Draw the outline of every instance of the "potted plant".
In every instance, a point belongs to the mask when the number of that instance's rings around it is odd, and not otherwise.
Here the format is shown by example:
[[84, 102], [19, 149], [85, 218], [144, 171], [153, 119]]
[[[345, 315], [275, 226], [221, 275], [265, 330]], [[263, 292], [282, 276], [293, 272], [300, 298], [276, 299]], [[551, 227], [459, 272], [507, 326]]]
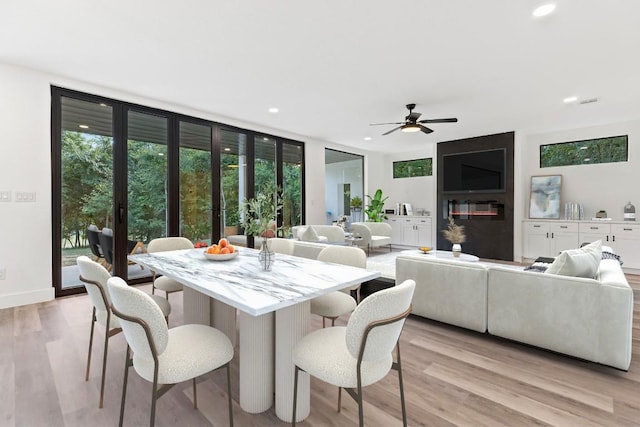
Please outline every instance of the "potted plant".
[[264, 239], [259, 256], [260, 263], [265, 270], [270, 270], [274, 255], [269, 249], [268, 238], [277, 236], [277, 214], [282, 208], [281, 198], [276, 191], [265, 193], [259, 193], [255, 198], [251, 198], [245, 201], [244, 206], [244, 218], [242, 222], [243, 227], [247, 236], [259, 236]]
[[350, 204], [352, 210], [357, 211], [361, 210], [363, 201], [362, 200], [359, 196], [356, 196], [351, 199]]
[[452, 243], [452, 251], [454, 257], [459, 257], [461, 252], [461, 243], [465, 242], [466, 238], [464, 231], [464, 226], [457, 225], [452, 217], [449, 217], [448, 222], [448, 226], [446, 230], [442, 230], [445, 238]]
[[365, 212], [367, 216], [369, 221], [374, 222], [381, 222], [387, 219], [387, 217], [384, 213], [384, 203], [389, 197], [382, 197], [382, 189], [377, 189], [373, 197], [366, 195], [369, 200], [369, 205], [366, 207]]

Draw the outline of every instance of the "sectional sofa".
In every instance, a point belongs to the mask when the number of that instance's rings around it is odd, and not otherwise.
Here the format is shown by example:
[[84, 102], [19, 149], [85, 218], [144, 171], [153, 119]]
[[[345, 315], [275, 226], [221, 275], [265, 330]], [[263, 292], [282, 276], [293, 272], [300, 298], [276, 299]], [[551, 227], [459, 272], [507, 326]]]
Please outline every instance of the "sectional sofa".
[[458, 326], [524, 343], [628, 371], [631, 359], [633, 312], [633, 293], [617, 260], [599, 258], [593, 278], [568, 276], [570, 268], [560, 271], [556, 268], [551, 273], [526, 271], [523, 267], [442, 259], [415, 254], [398, 255], [396, 262], [396, 283], [411, 279], [417, 281], [413, 301], [413, 314]]

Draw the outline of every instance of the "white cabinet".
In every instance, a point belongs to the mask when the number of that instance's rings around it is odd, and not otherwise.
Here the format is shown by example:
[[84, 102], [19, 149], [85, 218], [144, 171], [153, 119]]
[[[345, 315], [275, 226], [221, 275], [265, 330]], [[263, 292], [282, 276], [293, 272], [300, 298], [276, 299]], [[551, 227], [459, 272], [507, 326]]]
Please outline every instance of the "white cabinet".
[[640, 269], [640, 224], [611, 224], [611, 238], [612, 242], [608, 245], [620, 256], [623, 263], [623, 267], [628, 268]]
[[554, 257], [563, 250], [577, 248], [584, 243], [590, 243], [597, 240], [601, 240], [603, 245], [611, 247], [616, 254], [620, 255], [623, 262], [623, 268], [640, 269], [640, 224], [621, 222], [617, 223], [589, 221], [523, 221], [523, 258], [534, 259], [540, 256]]
[[603, 245], [611, 246], [611, 224], [606, 223], [580, 223], [579, 227], [580, 235], [580, 243], [590, 243], [597, 240], [601, 240]]
[[403, 222], [400, 218], [394, 217], [390, 217], [387, 221], [391, 226], [392, 230], [391, 239], [391, 245], [401, 245], [403, 241]]
[[542, 222], [528, 221], [524, 223], [524, 257], [534, 259], [541, 256], [552, 257], [556, 256], [559, 252], [566, 249], [577, 248], [579, 245], [579, 231], [577, 223], [565, 222]]
[[392, 245], [417, 247], [420, 246], [432, 246], [432, 225], [431, 218], [426, 217], [406, 216], [392, 216], [386, 221], [392, 226]]

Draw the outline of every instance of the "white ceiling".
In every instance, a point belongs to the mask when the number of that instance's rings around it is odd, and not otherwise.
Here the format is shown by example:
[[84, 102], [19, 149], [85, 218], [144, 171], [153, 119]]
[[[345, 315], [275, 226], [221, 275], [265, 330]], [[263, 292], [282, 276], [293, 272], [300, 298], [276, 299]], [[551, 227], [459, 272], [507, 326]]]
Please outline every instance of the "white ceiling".
[[[20, 65], [292, 133], [369, 150], [395, 152], [416, 150], [430, 143], [513, 130], [534, 133], [640, 119], [640, 0], [556, 0], [557, 10], [547, 18], [532, 18], [532, 10], [544, 1], [532, 0], [280, 0], [260, 1], [184, 0], [176, 3], [153, 0], [0, 0], [0, 62]], [[458, 117], [458, 124], [432, 124], [433, 134], [381, 134], [395, 126], [370, 127], [369, 123], [403, 121], [407, 103], [415, 103], [423, 118]], [[598, 97], [597, 103], [565, 105], [561, 100], [571, 94], [583, 100]], [[281, 109], [277, 115], [266, 112], [272, 105]]]

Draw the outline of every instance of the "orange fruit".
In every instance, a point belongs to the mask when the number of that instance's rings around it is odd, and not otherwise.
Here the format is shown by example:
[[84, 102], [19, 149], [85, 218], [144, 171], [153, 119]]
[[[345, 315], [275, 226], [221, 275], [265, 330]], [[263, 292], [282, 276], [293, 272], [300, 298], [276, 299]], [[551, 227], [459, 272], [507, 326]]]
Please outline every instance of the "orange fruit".
[[229, 248], [227, 247], [222, 247], [220, 250], [220, 254], [229, 254], [230, 252]]
[[207, 253], [210, 254], [219, 254], [220, 252], [220, 247], [217, 245], [212, 245], [207, 249]]
[[218, 245], [222, 248], [224, 248], [228, 246], [229, 244], [228, 240], [225, 238], [221, 238], [218, 243]]
[[229, 253], [234, 253], [235, 251], [235, 249], [233, 245], [230, 244], [226, 247], [229, 249]]

